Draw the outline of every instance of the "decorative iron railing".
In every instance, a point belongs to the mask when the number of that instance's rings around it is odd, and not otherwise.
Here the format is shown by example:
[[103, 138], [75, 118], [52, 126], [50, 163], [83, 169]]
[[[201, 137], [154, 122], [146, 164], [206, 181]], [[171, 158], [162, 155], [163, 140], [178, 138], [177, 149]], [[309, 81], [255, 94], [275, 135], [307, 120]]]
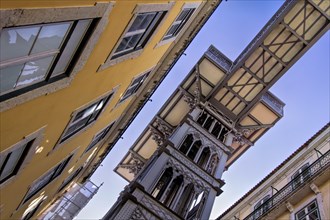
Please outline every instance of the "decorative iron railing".
[[272, 208], [277, 205], [281, 202], [286, 198], [288, 198], [291, 194], [297, 190], [307, 182], [307, 181], [316, 176], [325, 168], [330, 165], [330, 150], [323, 155], [319, 158], [313, 163], [305, 169], [297, 176], [293, 179], [286, 185], [277, 192], [260, 206], [254, 210], [251, 214], [247, 216], [244, 220], [255, 220], [259, 219], [268, 212]]

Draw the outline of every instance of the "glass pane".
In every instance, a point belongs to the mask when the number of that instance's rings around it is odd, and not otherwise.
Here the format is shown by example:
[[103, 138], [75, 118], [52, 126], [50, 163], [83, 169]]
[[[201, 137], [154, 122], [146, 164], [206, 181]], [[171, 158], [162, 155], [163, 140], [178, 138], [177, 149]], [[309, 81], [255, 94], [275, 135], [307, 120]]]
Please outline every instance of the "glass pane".
[[296, 215], [298, 219], [302, 219], [302, 218], [305, 214], [305, 210], [301, 210], [301, 211], [296, 214]]
[[14, 88], [17, 81], [20, 75], [21, 71], [23, 67], [23, 63], [22, 65], [10, 66], [3, 69], [0, 69], [0, 91], [1, 93], [12, 89]]
[[172, 26], [171, 27], [166, 35], [166, 36], [170, 36], [174, 35], [174, 34], [180, 25], [181, 24], [176, 24]]
[[135, 87], [132, 87], [128, 89], [124, 95], [122, 99], [124, 99], [130, 96], [134, 93], [135, 89]]
[[191, 9], [186, 9], [182, 11], [176, 20], [176, 21], [180, 21], [184, 19], [188, 14]]
[[48, 57], [40, 59], [35, 61], [31, 61], [26, 63], [15, 87], [20, 86], [24, 86], [41, 81], [45, 78], [54, 57], [53, 55], [52, 57]]
[[134, 49], [134, 48], [138, 42], [138, 41], [142, 36], [142, 34], [139, 34], [135, 35], [128, 37], [123, 38], [123, 39], [117, 49], [116, 52], [122, 52], [120, 51], [130, 50]]
[[154, 17], [156, 13], [146, 13], [142, 14], [139, 14], [135, 19], [133, 23], [129, 29], [128, 32], [132, 32], [137, 30], [146, 29], [151, 22]]
[[92, 20], [91, 19], [89, 20], [83, 20], [79, 21], [74, 30], [67, 44], [66, 44], [64, 49], [59, 60], [58, 61], [54, 70], [52, 73], [51, 77], [61, 74], [65, 72], [74, 55], [84, 36]]
[[23, 28], [5, 29], [1, 31], [1, 35], [0, 40], [1, 40], [0, 47], [0, 61], [9, 60], [7, 59], [17, 58], [28, 55], [35, 40], [37, 34], [40, 28], [41, 27], [27, 27]]
[[54, 168], [47, 173], [45, 174], [41, 177], [32, 185], [27, 194], [24, 201], [25, 202], [41, 189], [48, 184], [51, 180], [51, 178], [54, 172]]
[[65, 137], [69, 136], [69, 135], [74, 133], [78, 131], [82, 128], [85, 127], [87, 122], [89, 118], [87, 117], [83, 119], [78, 121], [77, 123], [70, 125], [70, 126], [65, 134]]
[[61, 23], [63, 24], [58, 24], [43, 26], [32, 50], [31, 54], [47, 51], [53, 49], [59, 49], [68, 30], [71, 24], [72, 23]]
[[4, 168], [3, 169], [2, 173], [1, 171], [0, 180], [1, 180], [11, 175], [16, 175], [13, 173], [15, 168], [16, 167], [22, 153], [22, 150], [23, 152], [25, 146], [23, 146], [10, 153], [9, 158], [6, 163]]

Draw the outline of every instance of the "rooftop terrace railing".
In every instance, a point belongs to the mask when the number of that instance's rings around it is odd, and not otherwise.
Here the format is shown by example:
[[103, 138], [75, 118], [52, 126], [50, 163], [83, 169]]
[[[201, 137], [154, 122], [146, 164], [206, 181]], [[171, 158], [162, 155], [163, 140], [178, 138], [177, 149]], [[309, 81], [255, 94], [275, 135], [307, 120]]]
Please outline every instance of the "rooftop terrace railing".
[[306, 182], [319, 174], [323, 170], [329, 166], [330, 162], [330, 150], [323, 155], [319, 158], [313, 163], [305, 169], [297, 176], [293, 179], [286, 185], [277, 192], [260, 206], [254, 210], [251, 214], [247, 216], [244, 220], [255, 220], [259, 219], [267, 213], [274, 207], [279, 204], [285, 199], [287, 198], [293, 193], [303, 186]]

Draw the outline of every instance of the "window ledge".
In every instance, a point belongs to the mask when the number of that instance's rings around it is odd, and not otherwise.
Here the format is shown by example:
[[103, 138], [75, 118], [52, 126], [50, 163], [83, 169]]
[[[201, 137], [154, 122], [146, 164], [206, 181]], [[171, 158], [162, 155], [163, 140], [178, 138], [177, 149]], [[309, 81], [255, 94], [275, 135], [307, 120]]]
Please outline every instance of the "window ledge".
[[117, 64], [126, 60], [133, 59], [134, 59], [141, 55], [143, 51], [143, 49], [139, 49], [141, 50], [135, 51], [130, 53], [119, 57], [114, 59], [108, 59], [104, 64], [100, 65], [100, 66], [97, 71], [101, 71], [107, 68]]

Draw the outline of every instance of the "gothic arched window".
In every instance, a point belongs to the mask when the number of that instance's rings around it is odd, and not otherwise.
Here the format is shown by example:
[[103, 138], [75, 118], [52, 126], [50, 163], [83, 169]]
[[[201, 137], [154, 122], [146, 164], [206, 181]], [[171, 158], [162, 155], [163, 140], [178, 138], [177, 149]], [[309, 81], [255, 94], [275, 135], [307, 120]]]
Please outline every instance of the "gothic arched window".
[[179, 215], [183, 217], [184, 217], [187, 211], [187, 208], [194, 195], [194, 187], [192, 183], [189, 183], [185, 188], [177, 205], [175, 210], [177, 213]]
[[172, 182], [168, 189], [166, 197], [164, 201], [164, 204], [169, 207], [171, 206], [173, 201], [177, 194], [177, 193], [181, 186], [183, 182], [183, 176], [181, 175], [177, 177], [176, 177]]
[[197, 162], [197, 163], [200, 167], [205, 168], [206, 165], [210, 157], [211, 153], [209, 147], [205, 147], [202, 152]]
[[187, 136], [182, 144], [179, 149], [182, 153], [186, 154], [190, 148], [192, 144], [194, 139], [192, 134], [191, 134], [187, 135]]
[[192, 160], [194, 160], [202, 144], [201, 141], [198, 141], [194, 142], [194, 143], [189, 150], [187, 156]]
[[173, 169], [170, 167], [166, 169], [157, 183], [154, 188], [151, 194], [152, 194], [152, 196], [158, 200], [161, 198], [165, 191], [172, 178], [173, 174]]

